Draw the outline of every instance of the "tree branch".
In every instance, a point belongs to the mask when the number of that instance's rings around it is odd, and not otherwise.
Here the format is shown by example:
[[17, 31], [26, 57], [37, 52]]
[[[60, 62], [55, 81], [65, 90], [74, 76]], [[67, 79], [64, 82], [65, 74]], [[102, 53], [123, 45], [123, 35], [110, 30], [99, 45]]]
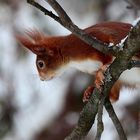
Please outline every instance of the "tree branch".
[[121, 124], [117, 116], [111, 103], [108, 99], [107, 99], [105, 103], [105, 107], [109, 115], [109, 116], [114, 124], [115, 127], [119, 135], [120, 139], [121, 140], [127, 140], [125, 133]]
[[102, 120], [103, 110], [104, 103], [105, 99], [106, 98], [102, 97], [98, 106], [98, 116], [97, 121], [98, 119], [97, 126], [97, 132], [95, 140], [100, 140], [101, 138], [102, 133], [104, 129], [104, 125]]
[[[110, 48], [108, 44], [101, 42], [103, 41], [98, 40], [92, 36], [88, 34], [84, 31], [79, 28], [74, 24], [70, 18], [56, 0], [44, 0], [47, 2], [52, 6], [59, 16], [60, 17], [58, 17], [51, 12], [46, 9], [38, 3], [33, 0], [27, 0], [27, 2], [43, 12], [44, 14], [49, 16], [55, 20], [70, 31], [77, 36], [82, 40], [96, 49], [101, 52], [105, 54], [111, 54], [115, 56], [116, 56], [119, 50], [119, 47], [114, 46], [110, 46]], [[68, 18], [68, 22], [67, 20]]]
[[50, 4], [52, 8], [56, 11], [63, 24], [65, 24], [67, 26], [70, 24], [71, 27], [71, 24], [73, 24], [72, 20], [70, 18], [64, 10], [59, 4], [56, 0], [45, 0], [46, 2]]
[[[140, 50], [139, 43], [140, 45], [140, 22], [132, 29], [129, 35], [127, 40], [124, 42], [124, 46], [123, 50], [118, 51], [118, 49], [114, 50], [109, 48], [107, 44], [102, 43], [102, 42], [97, 40], [91, 36], [87, 34], [82, 30], [77, 27], [68, 16], [66, 13], [58, 3], [54, 0], [46, 0], [54, 9], [57, 12], [58, 16], [55, 15], [51, 12], [44, 8], [33, 0], [27, 0], [27, 2], [39, 9], [47, 15], [48, 15], [65, 27], [80, 38], [81, 39], [96, 49], [102, 52], [107, 54], [110, 53], [117, 56], [113, 63], [110, 65], [106, 72], [107, 72], [111, 79], [112, 80], [107, 80], [109, 76], [105, 76], [105, 81], [103, 86], [102, 91], [97, 90], [96, 88], [89, 101], [85, 106], [80, 114], [80, 117], [78, 123], [75, 128], [72, 132], [65, 140], [79, 140], [84, 138], [87, 134], [92, 126], [93, 122], [94, 124], [95, 117], [98, 111], [98, 107], [100, 99], [101, 99], [101, 92], [103, 93], [104, 98], [107, 97], [113, 85], [123, 71], [129, 68], [130, 68], [130, 63], [133, 55]], [[119, 136], [121, 140], [125, 140], [127, 139], [125, 135], [122, 127], [115, 113], [109, 100], [105, 100], [105, 106], [118, 132]], [[101, 108], [99, 112], [102, 112], [102, 108]], [[116, 48], [118, 47], [113, 47]], [[102, 114], [97, 114], [100, 115]]]
[[98, 111], [98, 107], [99, 101], [101, 97], [101, 94], [99, 90], [95, 89], [93, 92], [92, 96], [91, 94], [91, 99], [89, 101], [84, 107], [80, 114], [80, 116], [78, 122], [76, 126], [69, 136], [66, 138], [64, 139], [67, 140], [80, 140], [85, 138], [85, 137], [88, 133], [91, 128], [93, 123], [94, 123], [95, 118]]
[[[110, 81], [105, 82], [104, 86], [103, 91], [104, 94], [108, 95], [109, 92], [115, 82], [119, 77], [122, 72], [129, 68], [130, 68], [130, 63], [133, 61], [131, 60], [134, 54], [140, 51], [140, 45], [139, 47], [140, 41], [140, 20], [134, 28], [130, 31], [128, 38], [124, 43], [124, 50], [120, 51], [117, 57], [114, 61], [110, 66], [108, 70], [110, 76], [112, 77]], [[108, 112], [117, 130], [121, 140], [125, 140], [127, 139], [125, 135], [122, 127], [120, 122], [119, 121], [114, 111], [113, 110], [111, 103], [108, 102], [110, 101], [106, 101], [105, 104], [106, 109]]]
[[41, 11], [46, 15], [47, 15], [52, 18], [56, 21], [60, 23], [61, 25], [61, 21], [60, 18], [50, 11], [49, 11], [38, 3], [33, 0], [27, 0], [27, 4], [28, 3], [35, 7]]

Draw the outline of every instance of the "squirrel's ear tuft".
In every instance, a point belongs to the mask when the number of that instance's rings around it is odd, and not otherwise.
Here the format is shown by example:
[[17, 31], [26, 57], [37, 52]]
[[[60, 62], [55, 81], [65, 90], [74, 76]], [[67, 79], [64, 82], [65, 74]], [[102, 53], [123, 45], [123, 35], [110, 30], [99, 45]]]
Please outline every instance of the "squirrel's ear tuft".
[[43, 39], [43, 35], [41, 34], [37, 31], [26, 31], [26, 34], [29, 36], [21, 35], [15, 35], [16, 39], [26, 48], [27, 48], [33, 52], [34, 53], [38, 55], [42, 55], [47, 52], [46, 51], [45, 47], [41, 44], [41, 42]]

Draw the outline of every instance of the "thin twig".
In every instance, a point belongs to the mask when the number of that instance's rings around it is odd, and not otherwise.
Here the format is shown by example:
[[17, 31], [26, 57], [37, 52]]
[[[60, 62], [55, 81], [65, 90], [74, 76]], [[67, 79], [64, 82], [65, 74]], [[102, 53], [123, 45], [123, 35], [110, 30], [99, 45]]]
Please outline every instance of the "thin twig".
[[103, 134], [104, 127], [103, 120], [102, 122], [103, 108], [105, 99], [106, 98], [102, 97], [100, 102], [98, 106], [98, 116], [97, 121], [98, 119], [97, 126], [97, 132], [95, 140], [100, 140], [101, 138], [102, 132]]
[[50, 16], [52, 18], [56, 21], [60, 23], [61, 25], [61, 21], [60, 18], [53, 13], [51, 12], [53, 11], [50, 11], [45, 8], [38, 3], [33, 0], [27, 0], [27, 4], [28, 3], [35, 7], [41, 11], [46, 15]]
[[116, 114], [112, 105], [111, 106], [111, 102], [108, 100], [106, 100], [105, 105], [105, 107], [110, 117], [113, 122], [116, 129], [119, 135], [120, 139], [121, 140], [127, 140], [127, 138], [121, 124], [117, 116], [116, 115]]

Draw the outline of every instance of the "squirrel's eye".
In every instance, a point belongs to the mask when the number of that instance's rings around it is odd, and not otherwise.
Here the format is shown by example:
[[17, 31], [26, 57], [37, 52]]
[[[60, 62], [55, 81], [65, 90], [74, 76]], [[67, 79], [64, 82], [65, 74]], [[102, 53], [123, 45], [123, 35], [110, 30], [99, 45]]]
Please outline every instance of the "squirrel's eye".
[[45, 62], [42, 60], [38, 60], [37, 63], [38, 68], [43, 69], [45, 68]]

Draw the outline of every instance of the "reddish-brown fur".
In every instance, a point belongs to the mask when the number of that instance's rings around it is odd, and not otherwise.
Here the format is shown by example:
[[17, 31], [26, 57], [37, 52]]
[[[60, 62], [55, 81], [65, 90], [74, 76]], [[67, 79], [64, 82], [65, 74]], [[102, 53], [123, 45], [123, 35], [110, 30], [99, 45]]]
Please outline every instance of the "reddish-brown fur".
[[[54, 76], [53, 75], [57, 69], [63, 65], [64, 65], [71, 61], [75, 60], [80, 62], [88, 59], [97, 60], [103, 63], [103, 65], [107, 64], [111, 62], [112, 62], [112, 55], [106, 55], [98, 51], [92, 47], [81, 40], [73, 34], [67, 35], [69, 36], [47, 37], [45, 36], [36, 31], [32, 31], [34, 32], [29, 32], [28, 34], [30, 38], [18, 35], [17, 38], [23, 45], [37, 55], [37, 60], [41, 60], [40, 59], [44, 60], [46, 65], [46, 69], [42, 70], [38, 69], [40, 76], [44, 76], [44, 74], [50, 75]], [[106, 43], [112, 43], [116, 44], [120, 42], [121, 40], [127, 36], [132, 26], [131, 24], [115, 22], [107, 22], [105, 23], [100, 23], [85, 29], [85, 31], [95, 37], [99, 40]], [[114, 87], [113, 86], [111, 93], [111, 94], [113, 98], [113, 94], [118, 96], [119, 94], [119, 90], [117, 90], [121, 87], [117, 85], [119, 84], [114, 84], [118, 86]], [[113, 99], [117, 99], [119, 97], [114, 96], [115, 98]]]

